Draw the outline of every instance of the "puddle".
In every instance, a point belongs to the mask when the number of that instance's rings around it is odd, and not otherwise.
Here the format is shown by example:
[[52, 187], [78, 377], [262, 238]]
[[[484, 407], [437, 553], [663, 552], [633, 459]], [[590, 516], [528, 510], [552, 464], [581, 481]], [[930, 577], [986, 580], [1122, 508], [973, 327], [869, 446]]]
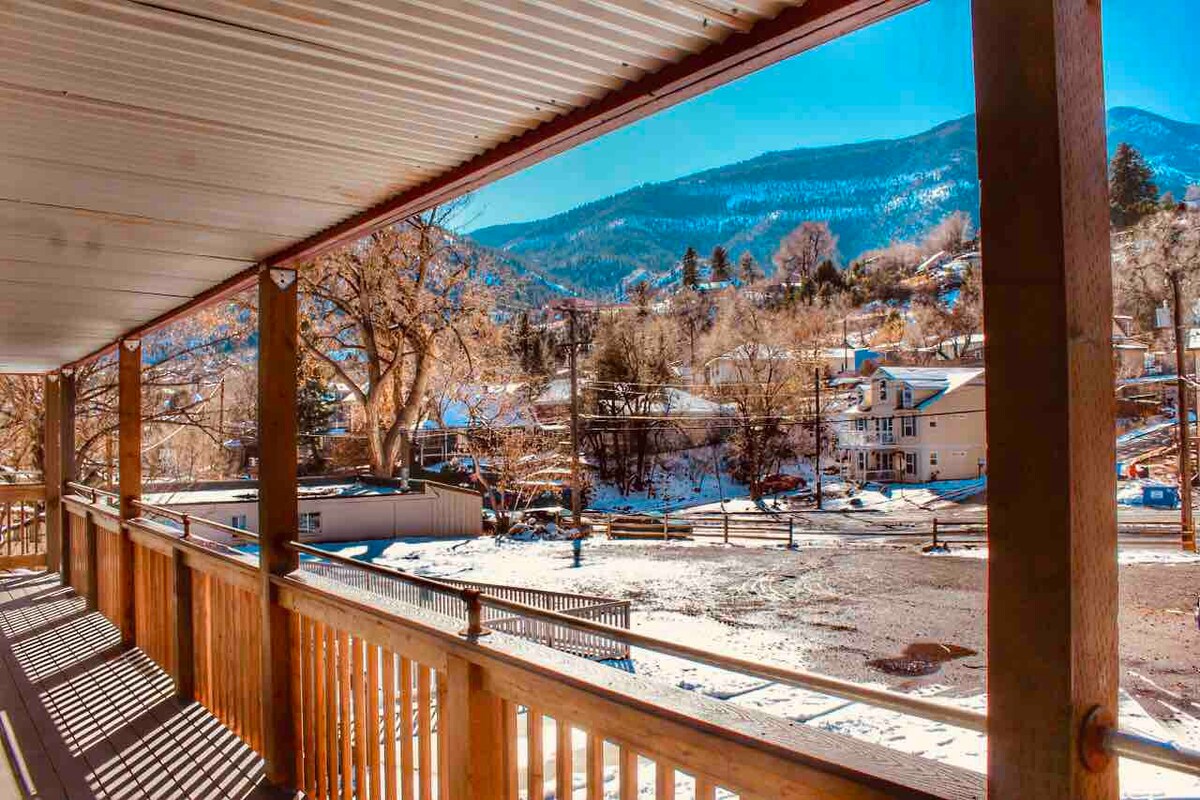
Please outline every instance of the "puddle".
[[875, 659], [867, 662], [869, 666], [889, 674], [908, 677], [916, 677], [930, 675], [939, 671], [943, 663], [978, 654], [973, 650], [953, 644], [930, 642], [914, 642], [906, 647], [901, 656]]

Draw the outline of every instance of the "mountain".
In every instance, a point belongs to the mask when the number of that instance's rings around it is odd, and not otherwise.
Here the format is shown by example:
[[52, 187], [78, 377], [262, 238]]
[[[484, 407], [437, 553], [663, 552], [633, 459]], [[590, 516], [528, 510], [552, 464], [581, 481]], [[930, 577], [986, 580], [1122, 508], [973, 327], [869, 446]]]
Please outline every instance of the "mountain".
[[[838, 236], [840, 257], [845, 263], [862, 252], [894, 241], [917, 238], [950, 212], [962, 209], [978, 220], [978, 187], [973, 114], [907, 138], [776, 152], [661, 183], [643, 185], [545, 219], [482, 228], [470, 234], [479, 244], [500, 250], [549, 279], [588, 294], [611, 295], [638, 278], [666, 275], [689, 244], [705, 256], [718, 244], [727, 247], [735, 261], [742, 251], [750, 251], [769, 273], [771, 256], [783, 236], [804, 220], [826, 220]], [[1127, 141], [1144, 154], [1155, 169], [1160, 191], [1170, 190], [1181, 199], [1188, 185], [1200, 183], [1200, 126], [1177, 122], [1134, 108], [1114, 108], [1109, 113], [1109, 144]]]

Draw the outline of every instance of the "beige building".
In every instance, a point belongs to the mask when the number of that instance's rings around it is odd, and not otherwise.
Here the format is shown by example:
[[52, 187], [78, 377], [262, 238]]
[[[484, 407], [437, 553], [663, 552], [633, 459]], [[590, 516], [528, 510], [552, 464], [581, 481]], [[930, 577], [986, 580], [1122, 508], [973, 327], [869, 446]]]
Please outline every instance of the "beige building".
[[846, 476], [854, 480], [912, 483], [976, 478], [986, 470], [985, 385], [983, 368], [941, 367], [881, 367], [860, 385], [858, 403], [838, 417], [837, 445]]
[[[474, 490], [423, 481], [411, 481], [411, 488], [405, 491], [393, 482], [349, 479], [302, 480], [299, 490], [299, 535], [301, 540], [316, 542], [385, 539], [408, 536], [458, 537], [480, 535], [482, 531], [482, 497]], [[258, 530], [258, 491], [256, 481], [232, 481], [153, 491], [144, 496], [147, 503], [250, 531]], [[212, 529], [198, 529], [197, 533], [209, 538], [218, 538]]]

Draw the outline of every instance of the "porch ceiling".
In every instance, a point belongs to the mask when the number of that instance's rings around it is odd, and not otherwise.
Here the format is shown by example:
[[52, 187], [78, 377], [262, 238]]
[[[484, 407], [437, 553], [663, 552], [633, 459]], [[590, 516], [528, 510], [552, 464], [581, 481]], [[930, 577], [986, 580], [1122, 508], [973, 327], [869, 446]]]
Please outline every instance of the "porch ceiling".
[[231, 287], [257, 263], [283, 263], [475, 186], [916, 2], [910, 0], [573, 0], [4, 0], [0, 5], [0, 372], [38, 372], [77, 360], [217, 287]]

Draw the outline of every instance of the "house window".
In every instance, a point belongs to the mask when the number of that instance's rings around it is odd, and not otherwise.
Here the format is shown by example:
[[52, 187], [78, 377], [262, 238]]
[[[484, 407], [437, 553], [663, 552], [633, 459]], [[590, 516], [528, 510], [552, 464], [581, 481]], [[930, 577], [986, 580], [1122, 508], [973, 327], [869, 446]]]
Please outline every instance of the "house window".
[[881, 418], [877, 420], [879, 427], [880, 442], [886, 444], [891, 444], [894, 440], [894, 419], [890, 417], [886, 418]]
[[302, 512], [299, 517], [299, 532], [302, 534], [319, 534], [321, 531], [321, 512]]
[[905, 437], [915, 437], [917, 426], [915, 417], [910, 416], [902, 417], [902, 435]]
[[913, 395], [912, 388], [906, 384], [902, 391], [902, 408], [913, 408]]
[[936, 428], [937, 426], [937, 421], [931, 419], [929, 422], [929, 427], [932, 428]]
[[917, 453], [905, 453], [905, 475], [915, 475], [917, 470]]
[[865, 431], [867, 427], [867, 419], [859, 417], [855, 419], [855, 431]]
[[247, 519], [247, 515], [243, 514], [236, 515], [233, 515], [231, 519], [231, 527], [241, 530], [248, 530]]
[[865, 472], [867, 465], [867, 456], [865, 451], [857, 451], [857, 458], [858, 470], [861, 472]]
[[930, 451], [930, 466], [938, 466], [939, 460], [939, 454], [935, 451]]
[[888, 396], [887, 391], [888, 389], [886, 381], [879, 381], [879, 398], [881, 402], [886, 401]]

